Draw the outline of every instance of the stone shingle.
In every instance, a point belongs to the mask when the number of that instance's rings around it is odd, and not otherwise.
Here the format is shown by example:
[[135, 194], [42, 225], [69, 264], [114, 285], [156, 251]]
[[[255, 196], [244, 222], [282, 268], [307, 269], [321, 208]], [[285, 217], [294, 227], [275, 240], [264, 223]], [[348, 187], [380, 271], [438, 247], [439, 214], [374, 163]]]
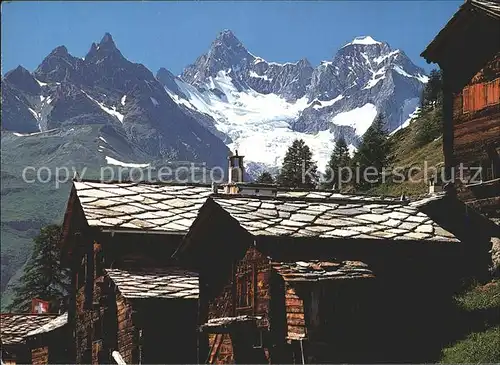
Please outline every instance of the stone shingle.
[[455, 242], [459, 240], [434, 222], [417, 208], [392, 198], [372, 196], [348, 195], [325, 191], [278, 191], [277, 198], [249, 196], [214, 194], [210, 186], [184, 185], [86, 182], [74, 182], [77, 195], [89, 225], [103, 228], [147, 230], [170, 232], [174, 234], [187, 233], [198, 215], [200, 209], [209, 197], [254, 235], [305, 237], [322, 237], [348, 239], [384, 238], [394, 240], [402, 239], [429, 240]]
[[272, 262], [273, 269], [286, 281], [311, 281], [330, 280], [343, 279], [366, 278], [373, 278], [374, 274], [365, 263], [358, 261], [324, 261], [315, 260], [311, 261], [283, 262]]
[[24, 343], [26, 335], [30, 332], [38, 329], [42, 326], [50, 322], [58, 316], [57, 314], [6, 314], [0, 314], [1, 339], [2, 345], [12, 345]]
[[[249, 231], [255, 236], [263, 235], [267, 236], [314, 237], [336, 239], [385, 239], [396, 240], [400, 239], [433, 240], [434, 232], [439, 228], [439, 238], [436, 233], [436, 241], [442, 241], [446, 231], [421, 212], [416, 208], [407, 206], [399, 202], [392, 202], [383, 206], [389, 213], [380, 214], [372, 212], [381, 209], [379, 204], [354, 204], [349, 198], [344, 202], [312, 199], [298, 200], [288, 198], [268, 198], [244, 196], [213, 195], [212, 199], [234, 218], [241, 226]], [[266, 211], [276, 212], [274, 219], [266, 218], [256, 212], [255, 203], [265, 200]], [[255, 208], [244, 214], [240, 213], [243, 206], [241, 202], [246, 202], [246, 206]], [[450, 242], [458, 242], [456, 238], [448, 232], [450, 236]], [[232, 203], [238, 202], [236, 210]], [[404, 207], [405, 212], [398, 211]]]
[[157, 298], [164, 299], [173, 298], [198, 299], [198, 274], [184, 270], [172, 268], [147, 268], [143, 269], [105, 269], [107, 275], [117, 287], [124, 298]]

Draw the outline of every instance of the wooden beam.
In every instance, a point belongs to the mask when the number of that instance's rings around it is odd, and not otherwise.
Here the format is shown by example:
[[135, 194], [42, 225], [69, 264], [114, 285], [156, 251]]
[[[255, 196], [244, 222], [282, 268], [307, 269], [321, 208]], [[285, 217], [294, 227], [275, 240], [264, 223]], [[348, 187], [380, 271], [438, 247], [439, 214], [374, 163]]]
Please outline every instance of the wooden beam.
[[451, 75], [449, 70], [445, 69], [443, 71], [443, 152], [445, 160], [445, 177], [446, 181], [451, 181], [453, 174], [452, 174], [455, 163], [453, 156], [453, 93], [451, 85]]

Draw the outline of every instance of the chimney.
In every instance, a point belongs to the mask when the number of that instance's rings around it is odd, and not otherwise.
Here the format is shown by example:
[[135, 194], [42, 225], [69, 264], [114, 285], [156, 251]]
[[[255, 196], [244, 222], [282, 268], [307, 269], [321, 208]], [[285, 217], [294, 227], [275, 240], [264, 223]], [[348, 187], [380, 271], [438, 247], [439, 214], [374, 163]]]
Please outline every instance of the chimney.
[[237, 150], [235, 150], [235, 155], [231, 154], [228, 158], [228, 183], [239, 183], [243, 182], [244, 176], [244, 169], [243, 160], [244, 156], [239, 156]]

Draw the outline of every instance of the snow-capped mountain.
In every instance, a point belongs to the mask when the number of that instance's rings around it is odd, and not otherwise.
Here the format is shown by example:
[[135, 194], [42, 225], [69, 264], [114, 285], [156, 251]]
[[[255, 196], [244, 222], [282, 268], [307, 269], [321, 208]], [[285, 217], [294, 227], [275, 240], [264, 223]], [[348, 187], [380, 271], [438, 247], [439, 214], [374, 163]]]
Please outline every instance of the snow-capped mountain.
[[337, 51], [333, 58], [314, 67], [305, 59], [292, 63], [269, 62], [249, 52], [230, 30], [225, 30], [218, 35], [206, 53], [202, 55], [178, 77], [163, 67], [155, 76], [143, 65], [130, 62], [120, 52], [110, 34], [106, 34], [98, 44], [93, 43], [84, 59], [72, 56], [64, 46], [56, 47], [32, 74], [21, 66], [7, 73], [2, 81], [2, 128], [20, 134], [27, 134], [92, 125], [102, 126], [101, 137], [109, 143], [98, 143], [97, 152], [102, 161], [118, 160], [141, 164], [153, 159], [197, 161], [221, 164], [228, 152], [224, 145], [245, 155], [251, 172], [254, 168], [271, 168], [279, 166], [288, 147], [295, 138], [302, 138], [311, 146], [320, 169], [324, 168], [336, 139], [342, 134], [353, 149], [379, 112], [384, 113], [390, 132], [400, 127], [416, 109], [423, 86], [427, 80], [423, 70], [414, 65], [402, 50], [392, 50], [389, 45], [369, 37], [357, 37]]
[[244, 155], [251, 168], [260, 167], [272, 168], [279, 165], [288, 147], [295, 138], [302, 138], [312, 148], [320, 168], [324, 168], [336, 139], [342, 134], [353, 149], [380, 111], [386, 116], [388, 130], [392, 131], [402, 125], [418, 105], [423, 86], [427, 81], [424, 71], [413, 64], [403, 51], [391, 49], [387, 43], [379, 42], [368, 36], [356, 38], [341, 48], [331, 60], [324, 61], [314, 69], [306, 59], [293, 63], [281, 64], [267, 61], [250, 53], [230, 30], [225, 30], [218, 35], [211, 45], [207, 53], [203, 54], [178, 77], [163, 69], [158, 72], [157, 77], [173, 100], [182, 107], [212, 117], [215, 123], [204, 124], [214, 133], [221, 136], [231, 149], [237, 149]]
[[110, 34], [106, 34], [98, 44], [93, 43], [84, 59], [72, 56], [64, 46], [57, 47], [42, 62], [32, 74], [20, 66], [14, 70], [7, 73], [2, 81], [2, 129], [15, 132], [18, 137], [28, 134], [57, 130], [73, 129], [73, 134], [77, 135], [83, 126], [99, 126], [101, 138], [95, 152], [99, 155], [103, 165], [110, 161], [148, 162], [154, 159], [169, 161], [190, 161], [205, 162], [209, 165], [224, 164], [228, 151], [223, 142], [199, 122], [204, 119], [210, 124], [210, 117], [180, 107], [172, 100], [152, 73], [145, 66], [128, 61], [117, 48]]

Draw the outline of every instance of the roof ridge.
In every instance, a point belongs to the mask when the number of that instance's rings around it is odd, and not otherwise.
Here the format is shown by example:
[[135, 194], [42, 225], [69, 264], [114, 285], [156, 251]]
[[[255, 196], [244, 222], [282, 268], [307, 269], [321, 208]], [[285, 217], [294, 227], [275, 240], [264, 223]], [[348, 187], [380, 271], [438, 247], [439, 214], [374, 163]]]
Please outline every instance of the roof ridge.
[[170, 186], [182, 186], [205, 187], [211, 187], [211, 184], [191, 182], [179, 183], [181, 182], [173, 182], [167, 181], [169, 182], [155, 181], [145, 181], [147, 180], [142, 181], [122, 180], [112, 180], [110, 181], [106, 180], [92, 179], [76, 178], [71, 181], [75, 182], [88, 183], [112, 184], [131, 184], [140, 185], [138, 184], [147, 185]]
[[[313, 202], [334, 203], [336, 202], [343, 203], [347, 202], [363, 204], [381, 204], [404, 205], [408, 205], [410, 201], [408, 200], [395, 200], [373, 199], [367, 200], [354, 198], [349, 196], [343, 197], [308, 197], [276, 196], [248, 195], [240, 194], [213, 193], [209, 197], [216, 198], [243, 199], [266, 200], [291, 201]], [[368, 195], [364, 195], [367, 197], [372, 197]]]

